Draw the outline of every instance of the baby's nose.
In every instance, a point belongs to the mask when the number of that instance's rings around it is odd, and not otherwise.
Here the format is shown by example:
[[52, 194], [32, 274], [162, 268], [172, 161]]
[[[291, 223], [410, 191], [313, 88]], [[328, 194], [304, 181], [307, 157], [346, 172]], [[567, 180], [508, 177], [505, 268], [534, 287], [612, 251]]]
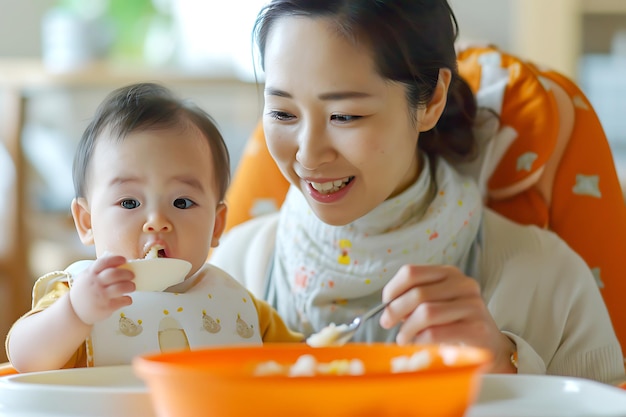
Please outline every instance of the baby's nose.
[[170, 222], [162, 215], [157, 214], [150, 217], [145, 223], [143, 229], [144, 232], [166, 232], [171, 230], [172, 226]]

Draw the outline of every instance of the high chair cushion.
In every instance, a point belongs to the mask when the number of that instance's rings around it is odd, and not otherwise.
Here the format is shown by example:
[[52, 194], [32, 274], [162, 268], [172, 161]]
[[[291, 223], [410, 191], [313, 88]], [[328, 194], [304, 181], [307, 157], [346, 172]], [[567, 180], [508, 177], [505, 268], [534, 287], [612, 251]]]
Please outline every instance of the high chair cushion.
[[[543, 68], [489, 46], [468, 48], [458, 53], [459, 72], [475, 93], [479, 107], [488, 109], [498, 115], [499, 122], [482, 147], [478, 165], [470, 169], [460, 164], [459, 169], [473, 175], [479, 184], [487, 206], [510, 219], [523, 224], [533, 224], [554, 231], [584, 258], [594, 275], [610, 314], [622, 348], [626, 353], [626, 311], [619, 300], [626, 295], [626, 279], [624, 275], [622, 258], [626, 252], [626, 207], [608, 141], [593, 107], [575, 83], [557, 72]], [[260, 122], [244, 150], [226, 198], [229, 208], [227, 230], [244, 221], [261, 214], [277, 210], [283, 202], [289, 186], [272, 159], [265, 142]]]

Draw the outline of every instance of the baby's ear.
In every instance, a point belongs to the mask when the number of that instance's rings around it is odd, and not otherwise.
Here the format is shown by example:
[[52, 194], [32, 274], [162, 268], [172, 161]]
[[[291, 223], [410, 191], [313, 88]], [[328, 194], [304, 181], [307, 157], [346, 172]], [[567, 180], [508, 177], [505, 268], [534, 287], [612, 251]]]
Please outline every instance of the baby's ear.
[[450, 70], [446, 68], [440, 68], [439, 73], [438, 80], [432, 97], [421, 117], [420, 117], [418, 113], [419, 129], [420, 132], [424, 132], [432, 129], [438, 122], [445, 108], [447, 101], [447, 97], [452, 75]]
[[225, 229], [228, 210], [226, 204], [222, 202], [218, 204], [216, 211], [214, 226], [211, 241], [211, 248], [219, 246], [219, 240]]
[[94, 244], [92, 228], [91, 216], [87, 200], [84, 197], [74, 198], [71, 204], [71, 210], [75, 226], [82, 243], [86, 245], [92, 245]]

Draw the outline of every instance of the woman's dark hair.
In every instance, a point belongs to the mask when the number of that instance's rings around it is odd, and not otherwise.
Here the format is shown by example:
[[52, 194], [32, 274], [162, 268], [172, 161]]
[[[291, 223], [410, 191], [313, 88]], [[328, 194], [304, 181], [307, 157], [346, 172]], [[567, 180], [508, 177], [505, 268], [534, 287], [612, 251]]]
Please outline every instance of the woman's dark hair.
[[98, 108], [93, 119], [84, 132], [76, 150], [73, 167], [73, 178], [76, 197], [86, 197], [86, 181], [88, 166], [92, 157], [98, 137], [106, 133], [111, 139], [124, 140], [129, 134], [142, 131], [166, 129], [175, 127], [186, 128], [190, 124], [200, 130], [210, 146], [219, 194], [219, 200], [223, 200], [230, 181], [230, 156], [223, 138], [213, 118], [193, 103], [177, 99], [170, 90], [163, 86], [152, 83], [139, 83], [120, 88], [110, 93]]
[[262, 9], [257, 18], [254, 28], [254, 35], [260, 52], [262, 68], [267, 39], [274, 22], [283, 16], [302, 16], [314, 18], [326, 18], [335, 23], [339, 32], [345, 35], [347, 39], [356, 39], [369, 45], [373, 53], [376, 68], [382, 77], [406, 85], [407, 97], [412, 114], [419, 106], [426, 105], [431, 99], [438, 80], [439, 71], [442, 67], [450, 69], [452, 76], [445, 109], [437, 125], [432, 130], [420, 134], [419, 148], [430, 155], [438, 154], [455, 159], [474, 156], [475, 144], [472, 128], [477, 109], [476, 100], [468, 84], [458, 75], [456, 55], [454, 44], [458, 30], [458, 24], [447, 0], [273, 0]]

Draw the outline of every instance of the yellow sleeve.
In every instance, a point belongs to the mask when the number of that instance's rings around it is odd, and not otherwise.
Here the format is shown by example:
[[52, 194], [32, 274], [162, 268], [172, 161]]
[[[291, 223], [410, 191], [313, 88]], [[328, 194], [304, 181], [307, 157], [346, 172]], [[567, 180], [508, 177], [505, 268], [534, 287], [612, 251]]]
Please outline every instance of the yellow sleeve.
[[257, 299], [251, 293], [250, 295], [254, 303], [258, 314], [261, 337], [264, 343], [294, 343], [303, 342], [305, 339], [303, 334], [290, 330], [279, 315], [277, 311], [273, 308], [265, 301]]
[[[16, 323], [32, 315], [40, 312], [51, 306], [55, 302], [69, 292], [69, 284], [70, 276], [65, 272], [61, 271], [47, 274], [38, 279], [33, 288], [33, 293], [32, 306], [31, 310], [18, 319]], [[81, 344], [77, 350], [62, 368], [64, 369], [71, 368], [86, 367], [86, 348], [85, 344]], [[5, 342], [5, 349], [8, 355], [8, 344], [11, 333], [11, 328], [8, 333]]]

